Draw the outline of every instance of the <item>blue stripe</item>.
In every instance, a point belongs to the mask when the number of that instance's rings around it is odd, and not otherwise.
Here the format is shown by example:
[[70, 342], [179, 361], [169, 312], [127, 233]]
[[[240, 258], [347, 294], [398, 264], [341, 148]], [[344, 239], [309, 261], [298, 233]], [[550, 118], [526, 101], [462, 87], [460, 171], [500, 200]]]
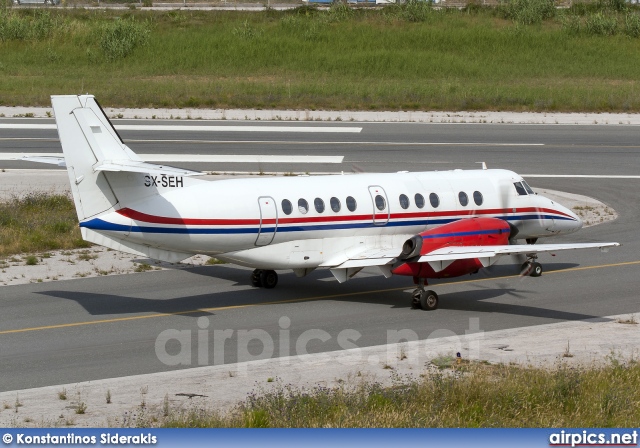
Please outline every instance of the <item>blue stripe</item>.
[[[119, 232], [179, 234], [258, 234], [261, 230], [257, 227], [237, 228], [197, 228], [175, 227], [131, 226], [111, 223], [98, 218], [81, 223], [80, 226], [88, 229]], [[467, 218], [457, 218], [428, 219], [405, 221], [391, 221], [385, 224], [379, 224], [375, 225], [371, 222], [351, 224], [333, 224], [277, 227], [277, 232], [298, 232], [311, 231], [355, 229], [379, 227], [396, 227], [421, 226], [445, 224]], [[500, 216], [495, 218], [507, 221], [518, 221], [538, 219], [553, 219], [574, 221], [570, 218], [547, 215], [526, 215], [522, 216]], [[261, 229], [262, 233], [273, 233], [276, 229], [272, 226]]]

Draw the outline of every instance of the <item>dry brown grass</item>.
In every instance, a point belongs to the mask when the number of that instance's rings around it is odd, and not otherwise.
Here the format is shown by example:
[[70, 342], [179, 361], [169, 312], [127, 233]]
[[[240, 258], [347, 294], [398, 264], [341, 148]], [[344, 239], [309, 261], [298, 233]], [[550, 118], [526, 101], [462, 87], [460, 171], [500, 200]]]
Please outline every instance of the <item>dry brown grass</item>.
[[21, 253], [32, 253], [60, 249], [68, 249], [90, 246], [81, 237], [75, 208], [72, 200], [68, 196], [56, 194], [34, 193], [23, 197], [15, 197], [5, 202], [0, 202], [0, 256], [5, 256]]
[[355, 386], [341, 386], [333, 389], [319, 387], [313, 390], [302, 390], [293, 386], [282, 386], [274, 392], [253, 394], [232, 412], [223, 414], [201, 409], [194, 409], [171, 417], [163, 423], [169, 427], [563, 427], [636, 427], [640, 421], [640, 400], [636, 392], [640, 386], [640, 366], [637, 362], [621, 363], [614, 359], [606, 366], [581, 369], [563, 366], [554, 369], [528, 368], [475, 364], [456, 371], [441, 371], [429, 374], [419, 381], [403, 381], [398, 378], [394, 387], [384, 387], [375, 383], [362, 383]]

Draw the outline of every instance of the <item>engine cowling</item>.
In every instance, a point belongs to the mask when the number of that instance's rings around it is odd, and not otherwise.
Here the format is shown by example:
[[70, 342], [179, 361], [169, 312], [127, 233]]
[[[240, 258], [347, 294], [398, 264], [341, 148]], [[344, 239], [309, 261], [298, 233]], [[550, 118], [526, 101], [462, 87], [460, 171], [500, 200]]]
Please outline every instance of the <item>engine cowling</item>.
[[392, 270], [395, 275], [406, 275], [421, 278], [439, 278], [454, 277], [479, 271], [482, 265], [478, 259], [472, 259], [456, 260], [444, 269], [436, 272], [428, 263], [421, 263], [415, 262], [419, 257], [430, 253], [437, 249], [448, 246], [477, 246], [508, 245], [510, 237], [514, 232], [508, 222], [497, 218], [469, 218], [460, 220], [431, 229], [414, 236], [406, 241], [403, 246], [403, 251], [398, 259], [406, 261]]

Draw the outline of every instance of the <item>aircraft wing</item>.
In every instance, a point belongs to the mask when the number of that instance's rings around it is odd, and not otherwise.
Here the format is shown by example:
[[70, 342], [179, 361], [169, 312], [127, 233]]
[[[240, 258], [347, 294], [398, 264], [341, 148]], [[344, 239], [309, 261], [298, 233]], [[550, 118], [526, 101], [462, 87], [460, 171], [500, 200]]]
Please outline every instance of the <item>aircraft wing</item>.
[[[496, 262], [499, 257], [507, 255], [532, 254], [568, 250], [598, 248], [605, 252], [609, 247], [621, 246], [616, 242], [600, 242], [594, 243], [539, 244], [533, 245], [526, 244], [516, 245], [474, 246], [449, 246], [437, 249], [412, 262], [423, 263], [429, 263], [436, 272], [443, 270], [454, 261], [464, 259], [479, 259], [485, 268]], [[339, 260], [331, 260], [321, 266], [329, 267], [331, 272], [339, 282], [344, 282], [359, 272], [362, 268], [375, 266], [379, 268], [382, 274], [387, 277], [391, 276], [391, 269], [401, 252], [401, 248], [370, 248]]]
[[329, 267], [331, 272], [337, 280], [341, 283], [352, 277], [365, 267], [369, 267], [373, 266], [378, 267], [381, 273], [388, 278], [391, 276], [391, 265], [401, 253], [401, 248], [385, 247], [371, 247], [349, 254], [344, 254], [338, 258], [335, 258], [322, 264], [321, 267]]
[[562, 244], [511, 245], [489, 246], [448, 246], [433, 251], [420, 257], [417, 262], [445, 261], [463, 259], [494, 257], [508, 255], [531, 254], [568, 250], [594, 248], [599, 248], [605, 250], [610, 247], [619, 246], [621, 244], [614, 242], [607, 242], [603, 243], [584, 243]]

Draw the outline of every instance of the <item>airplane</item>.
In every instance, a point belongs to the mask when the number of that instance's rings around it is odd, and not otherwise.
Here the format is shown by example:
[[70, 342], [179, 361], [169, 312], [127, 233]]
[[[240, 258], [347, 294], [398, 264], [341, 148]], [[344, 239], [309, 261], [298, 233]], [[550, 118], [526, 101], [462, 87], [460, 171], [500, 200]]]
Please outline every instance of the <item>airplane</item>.
[[393, 275], [412, 276], [416, 288], [411, 295], [411, 307], [435, 311], [440, 300], [435, 292], [426, 288], [428, 279], [451, 278], [478, 272], [505, 256], [525, 256], [521, 274], [536, 277], [542, 275], [542, 265], [536, 260], [539, 253], [575, 249], [619, 247], [617, 242], [535, 244], [538, 239], [574, 233], [582, 227], [582, 220], [569, 209], [533, 191], [521, 176], [509, 170], [487, 169], [418, 172], [228, 179], [211, 181], [196, 178], [200, 172], [143, 162], [123, 141], [94, 96], [88, 95], [55, 95], [51, 98], [64, 158], [34, 157], [30, 160], [66, 166], [83, 239], [113, 249], [168, 262], [178, 262], [199, 253], [254, 269], [249, 279], [254, 287], [273, 288], [278, 284], [277, 270], [292, 270], [300, 278], [319, 268], [328, 268], [339, 283], [345, 282], [366, 267], [375, 267], [387, 278]]

